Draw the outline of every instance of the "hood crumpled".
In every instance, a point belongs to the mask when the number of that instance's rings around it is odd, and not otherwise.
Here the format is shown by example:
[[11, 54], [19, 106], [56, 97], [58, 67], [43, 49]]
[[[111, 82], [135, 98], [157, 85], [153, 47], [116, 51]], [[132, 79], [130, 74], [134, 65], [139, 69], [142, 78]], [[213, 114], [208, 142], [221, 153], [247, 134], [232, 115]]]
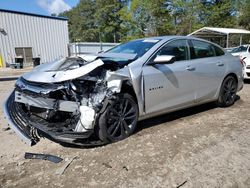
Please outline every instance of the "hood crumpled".
[[[66, 69], [62, 69], [62, 65], [65, 61], [65, 59], [62, 59], [51, 63], [43, 64], [39, 66], [32, 71], [23, 75], [22, 77], [27, 80], [33, 82], [51, 83], [55, 83], [74, 79], [85, 75], [96, 69], [96, 68], [101, 66], [105, 63], [100, 59], [98, 59], [80, 66], [78, 66], [75, 68]], [[67, 66], [70, 67], [70, 65]]]

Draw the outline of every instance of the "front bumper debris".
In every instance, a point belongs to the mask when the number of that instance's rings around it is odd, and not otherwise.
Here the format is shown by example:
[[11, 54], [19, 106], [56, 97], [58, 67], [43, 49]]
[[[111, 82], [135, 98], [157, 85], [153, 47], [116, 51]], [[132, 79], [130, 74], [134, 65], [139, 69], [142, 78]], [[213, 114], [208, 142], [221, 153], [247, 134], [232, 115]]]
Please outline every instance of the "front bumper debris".
[[15, 101], [19, 103], [22, 103], [27, 104], [30, 106], [32, 106], [42, 108], [49, 109], [53, 110], [55, 107], [56, 105], [57, 110], [62, 111], [69, 112], [73, 112], [77, 110], [78, 106], [78, 104], [77, 103], [72, 101], [58, 100], [55, 103], [55, 99], [46, 98], [42, 97], [34, 97], [27, 95], [25, 95], [18, 91], [15, 91]]
[[63, 159], [59, 157], [53, 155], [47, 154], [46, 154], [30, 153], [26, 152], [24, 158], [27, 159], [37, 159], [46, 160], [54, 163], [58, 163], [62, 161]]
[[19, 103], [15, 102], [15, 92], [13, 91], [6, 101], [4, 105], [4, 114], [10, 126], [22, 140], [26, 143], [31, 146], [36, 144], [39, 140], [34, 133], [35, 131], [38, 136], [47, 138], [61, 144], [66, 144], [82, 146], [97, 146], [105, 144], [98, 139], [94, 138], [93, 134], [94, 130], [89, 130], [85, 132], [76, 132], [72, 130], [59, 130], [54, 127], [49, 126], [42, 121], [32, 121], [27, 115], [20, 107]]
[[7, 121], [12, 130], [16, 131], [15, 132], [21, 139], [23, 141], [29, 145], [31, 146], [35, 144], [35, 143], [31, 138], [29, 134], [19, 126], [17, 124], [17, 119], [13, 118], [11, 115], [13, 112], [10, 107], [10, 102], [11, 96], [14, 94], [12, 93], [6, 101], [3, 108], [3, 111]]

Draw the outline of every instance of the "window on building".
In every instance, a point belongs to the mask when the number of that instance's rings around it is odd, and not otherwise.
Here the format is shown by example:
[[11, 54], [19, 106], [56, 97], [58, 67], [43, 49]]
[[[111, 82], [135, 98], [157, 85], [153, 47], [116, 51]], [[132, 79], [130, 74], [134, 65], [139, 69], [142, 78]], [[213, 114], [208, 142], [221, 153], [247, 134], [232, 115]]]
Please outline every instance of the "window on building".
[[16, 56], [20, 56], [24, 58], [24, 65], [27, 66], [33, 65], [32, 64], [32, 57], [33, 59], [32, 48], [30, 47], [17, 47], [16, 49], [15, 47], [15, 52]]

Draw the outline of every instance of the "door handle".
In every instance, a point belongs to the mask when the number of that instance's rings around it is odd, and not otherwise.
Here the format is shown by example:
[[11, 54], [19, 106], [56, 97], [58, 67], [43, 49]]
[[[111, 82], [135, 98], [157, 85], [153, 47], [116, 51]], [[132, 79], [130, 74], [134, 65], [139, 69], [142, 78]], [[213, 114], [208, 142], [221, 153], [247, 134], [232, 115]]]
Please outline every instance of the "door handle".
[[189, 71], [194, 71], [195, 69], [195, 67], [194, 67], [189, 66], [185, 69]]
[[215, 65], [220, 66], [224, 66], [224, 63], [220, 62], [219, 62]]

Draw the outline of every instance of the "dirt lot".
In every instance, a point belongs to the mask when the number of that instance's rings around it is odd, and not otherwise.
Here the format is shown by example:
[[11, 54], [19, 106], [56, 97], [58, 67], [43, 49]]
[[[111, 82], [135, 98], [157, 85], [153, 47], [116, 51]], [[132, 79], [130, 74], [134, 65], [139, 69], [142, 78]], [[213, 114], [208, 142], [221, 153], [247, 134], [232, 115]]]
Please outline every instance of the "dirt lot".
[[[231, 108], [218, 108], [212, 104], [204, 105], [155, 118], [146, 121], [140, 122], [137, 133], [129, 138], [123, 141], [105, 146], [87, 149], [71, 148], [62, 146], [45, 139], [34, 146], [30, 147], [20, 141], [17, 135], [11, 130], [5, 130], [7, 124], [3, 117], [2, 110], [0, 114], [0, 187], [121, 187], [176, 187], [180, 186], [184, 188], [189, 187], [250, 187], [250, 118], [249, 114], [250, 110], [250, 84], [246, 84], [243, 90], [239, 94], [240, 98]], [[24, 152], [35, 152], [53, 154], [61, 157], [65, 160], [58, 164], [56, 164], [46, 161], [24, 159]], [[8, 94], [14, 83], [13, 81], [0, 82], [0, 100], [2, 104], [4, 99]], [[57, 175], [57, 171], [63, 167], [65, 163], [75, 157], [76, 157], [66, 170], [63, 175]]]

